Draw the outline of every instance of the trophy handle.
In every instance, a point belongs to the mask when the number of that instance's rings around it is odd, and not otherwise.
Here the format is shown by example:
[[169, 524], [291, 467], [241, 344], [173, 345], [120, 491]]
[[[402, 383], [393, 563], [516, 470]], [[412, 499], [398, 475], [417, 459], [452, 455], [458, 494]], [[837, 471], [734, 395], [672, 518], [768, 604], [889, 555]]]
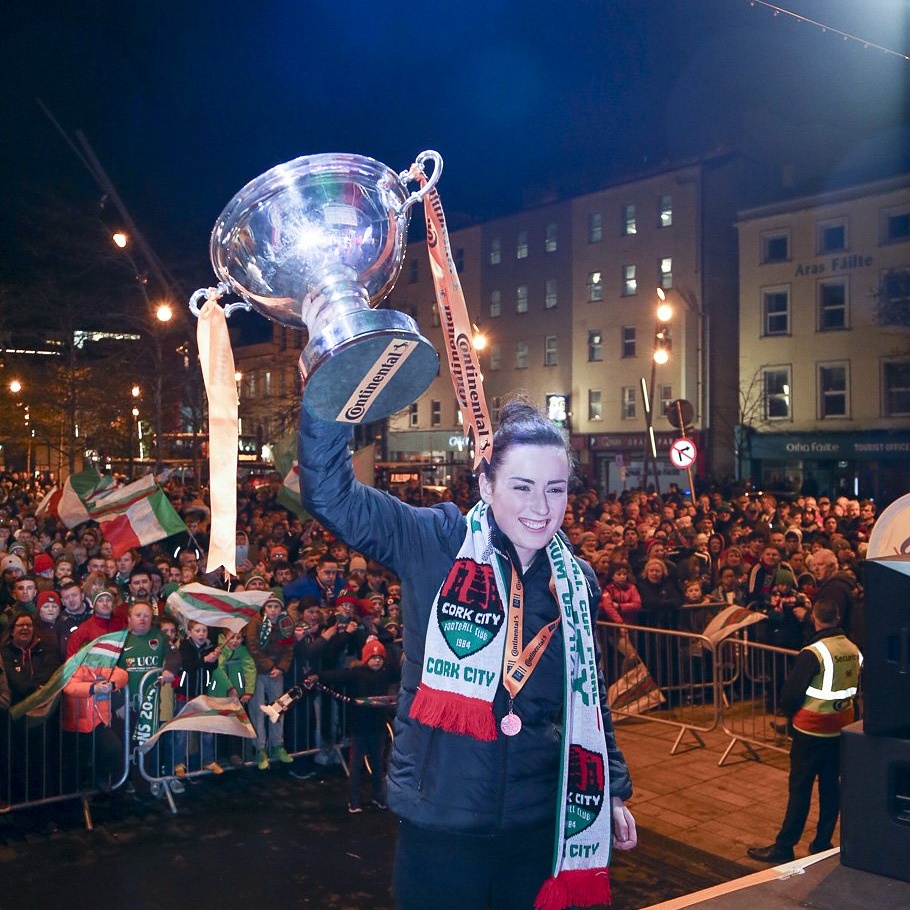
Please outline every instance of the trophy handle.
[[425, 150], [418, 155], [414, 164], [406, 171], [399, 173], [399, 179], [405, 184], [410, 181], [419, 179], [420, 174], [425, 176], [424, 165], [428, 160], [433, 162], [433, 170], [422, 187], [410, 195], [402, 204], [396, 215], [400, 219], [414, 204], [420, 201], [434, 188], [442, 173], [443, 167], [443, 160], [441, 155], [433, 150]]
[[[191, 297], [188, 305], [191, 312], [197, 319], [200, 315], [199, 301], [203, 298], [218, 300], [226, 293], [231, 291], [230, 284], [221, 281], [216, 287], [202, 288], [198, 289]], [[224, 305], [224, 312], [227, 319], [237, 309], [248, 311], [252, 309], [251, 304], [244, 300], [229, 303]]]

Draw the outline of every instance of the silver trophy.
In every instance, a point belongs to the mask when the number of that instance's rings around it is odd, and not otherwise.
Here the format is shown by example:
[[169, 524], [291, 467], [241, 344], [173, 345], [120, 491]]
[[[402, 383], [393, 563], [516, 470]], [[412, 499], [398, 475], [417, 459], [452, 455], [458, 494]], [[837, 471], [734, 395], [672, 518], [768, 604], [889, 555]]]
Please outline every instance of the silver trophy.
[[[225, 208], [214, 227], [210, 243], [210, 258], [219, 281], [218, 294], [233, 292], [243, 299], [224, 308], [228, 316], [234, 307], [252, 309], [285, 326], [308, 329], [308, 341], [298, 362], [304, 383], [303, 404], [312, 415], [327, 420], [352, 423], [380, 420], [415, 401], [438, 373], [438, 355], [410, 316], [390, 309], [373, 309], [391, 292], [403, 264], [411, 207], [432, 189], [442, 172], [442, 158], [435, 151], [424, 151], [409, 170], [398, 174], [374, 159], [350, 154], [323, 154], [301, 157], [268, 170], [241, 189]], [[422, 174], [425, 162], [434, 164], [424, 186], [410, 194], [406, 184]], [[189, 307], [198, 316], [198, 300], [210, 291], [199, 289]]]

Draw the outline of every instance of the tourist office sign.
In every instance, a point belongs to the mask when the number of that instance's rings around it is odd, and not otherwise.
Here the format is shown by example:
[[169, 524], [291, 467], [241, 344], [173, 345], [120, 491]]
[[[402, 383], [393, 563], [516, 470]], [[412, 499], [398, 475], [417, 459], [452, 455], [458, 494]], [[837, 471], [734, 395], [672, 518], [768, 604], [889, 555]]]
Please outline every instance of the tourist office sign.
[[756, 433], [751, 437], [750, 456], [757, 459], [768, 458], [783, 459], [787, 458], [837, 460], [845, 461], [863, 459], [875, 460], [886, 459], [910, 459], [910, 431], [866, 431], [857, 433], [804, 433]]

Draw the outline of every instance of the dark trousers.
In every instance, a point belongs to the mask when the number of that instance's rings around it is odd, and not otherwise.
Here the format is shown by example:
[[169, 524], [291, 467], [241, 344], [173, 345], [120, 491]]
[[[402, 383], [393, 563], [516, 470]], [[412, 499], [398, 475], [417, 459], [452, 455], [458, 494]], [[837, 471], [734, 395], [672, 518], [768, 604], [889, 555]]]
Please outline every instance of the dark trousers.
[[358, 808], [361, 803], [361, 785], [365, 757], [369, 760], [371, 771], [371, 785], [372, 797], [376, 802], [386, 803], [385, 786], [385, 771], [383, 755], [386, 734], [386, 730], [384, 726], [380, 729], [353, 733], [351, 738], [350, 761], [350, 805]]
[[827, 847], [831, 841], [839, 812], [840, 736], [826, 737], [811, 736], [794, 729], [790, 754], [789, 795], [785, 817], [776, 839], [777, 843], [792, 848], [799, 840], [804, 830], [810, 807], [814, 781], [818, 778], [819, 802], [819, 819], [812, 846], [819, 849]]
[[487, 837], [430, 831], [401, 822], [394, 866], [393, 885], [397, 910], [526, 910], [532, 910], [539, 889], [552, 872], [555, 830], [554, 824], [519, 829], [510, 834]]

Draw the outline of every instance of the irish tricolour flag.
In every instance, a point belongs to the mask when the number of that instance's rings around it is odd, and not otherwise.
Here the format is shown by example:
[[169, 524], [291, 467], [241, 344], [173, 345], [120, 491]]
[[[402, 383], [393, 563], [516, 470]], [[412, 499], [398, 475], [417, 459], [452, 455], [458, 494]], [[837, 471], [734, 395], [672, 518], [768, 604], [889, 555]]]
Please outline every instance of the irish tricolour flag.
[[97, 522], [105, 539], [111, 543], [115, 559], [130, 549], [150, 544], [186, 530], [186, 526], [164, 493], [157, 485], [153, 476], [149, 474], [137, 481], [108, 493], [89, 506], [89, 516]]
[[36, 509], [36, 516], [41, 517], [45, 512], [58, 518], [68, 528], [73, 528], [92, 518], [90, 511], [93, 504], [107, 493], [114, 482], [112, 477], [99, 474], [95, 469], [88, 469], [82, 472], [71, 474], [66, 480], [62, 488], [54, 487], [45, 497]]

